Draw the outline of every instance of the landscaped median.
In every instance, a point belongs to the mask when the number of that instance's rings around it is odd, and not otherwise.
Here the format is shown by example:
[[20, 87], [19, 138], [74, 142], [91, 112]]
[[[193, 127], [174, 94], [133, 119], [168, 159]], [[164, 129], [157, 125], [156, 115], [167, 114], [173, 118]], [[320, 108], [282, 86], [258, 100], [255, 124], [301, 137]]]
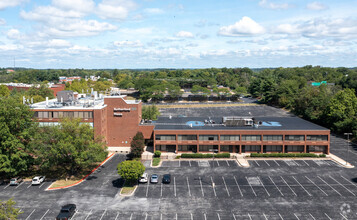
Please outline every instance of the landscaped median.
[[139, 177], [145, 172], [145, 167], [141, 162], [141, 161], [134, 160], [130, 160], [128, 161], [124, 161], [118, 164], [117, 168], [118, 172], [119, 175], [125, 180], [124, 185], [120, 191], [120, 195], [125, 196], [131, 196], [135, 191], [137, 187]]
[[250, 156], [252, 158], [259, 158], [263, 157], [266, 158], [325, 158], [326, 156], [325, 154], [321, 154], [305, 153], [267, 153], [251, 153]]
[[115, 154], [111, 153], [106, 159], [97, 166], [89, 173], [82, 178], [76, 178], [68, 180], [58, 180], [51, 184], [46, 190], [55, 190], [67, 188], [77, 185], [81, 183], [90, 175], [106, 162]]

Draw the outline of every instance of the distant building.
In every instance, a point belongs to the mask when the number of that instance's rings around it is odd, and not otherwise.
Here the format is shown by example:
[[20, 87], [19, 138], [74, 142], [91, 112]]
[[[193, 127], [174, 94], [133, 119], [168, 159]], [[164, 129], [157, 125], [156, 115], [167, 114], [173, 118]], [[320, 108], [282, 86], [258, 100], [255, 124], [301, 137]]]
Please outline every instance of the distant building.
[[59, 82], [69, 82], [70, 83], [75, 80], [81, 80], [81, 77], [80, 76], [76, 76], [70, 77], [61, 76], [60, 78], [59, 76]]
[[11, 73], [16, 72], [12, 69], [7, 69], [6, 71], [8, 74]]
[[[35, 88], [39, 88], [41, 86], [38, 84], [33, 84], [15, 83], [2, 83], [2, 85], [6, 85], [9, 89], [10, 90], [16, 89], [19, 90], [24, 90], [26, 91], [33, 87]], [[61, 91], [65, 89], [65, 84], [57, 84], [49, 83], [48, 86], [53, 92], [54, 96], [56, 96], [57, 92]]]

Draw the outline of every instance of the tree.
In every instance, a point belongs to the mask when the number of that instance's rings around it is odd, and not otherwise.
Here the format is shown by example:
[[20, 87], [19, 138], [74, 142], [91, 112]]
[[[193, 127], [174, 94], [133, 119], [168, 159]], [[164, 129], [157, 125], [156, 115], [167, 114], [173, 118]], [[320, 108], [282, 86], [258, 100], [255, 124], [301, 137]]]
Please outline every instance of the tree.
[[0, 97], [5, 96], [9, 96], [10, 95], [10, 91], [6, 85], [0, 85]]
[[11, 199], [10, 199], [6, 201], [1, 201], [0, 199], [0, 219], [12, 220], [16, 220], [18, 216], [18, 215], [22, 213], [20, 210], [20, 209], [14, 207], [16, 203], [16, 202]]
[[47, 127], [43, 127], [32, 143], [33, 154], [36, 155], [36, 164], [43, 169], [47, 171], [53, 171], [63, 175], [67, 175], [67, 177], [78, 174], [84, 169], [97, 162], [104, 160], [107, 154], [105, 144], [100, 137], [94, 138], [94, 130], [87, 123], [81, 123], [80, 119], [63, 118], [59, 126]]
[[148, 106], [143, 106], [142, 111], [142, 117], [143, 119], [152, 120], [157, 120], [157, 118], [160, 114], [160, 113], [156, 105], [150, 105]]
[[143, 135], [142, 132], [136, 132], [138, 133], [134, 136], [132, 141], [131, 142], [131, 155], [136, 158], [140, 158], [142, 154], [144, 151], [145, 144], [145, 140]]
[[126, 181], [130, 184], [134, 184], [145, 171], [145, 166], [139, 161], [131, 160], [133, 161], [124, 161], [118, 164], [117, 168], [118, 172], [119, 175]]
[[10, 97], [5, 98], [0, 98], [0, 173], [1, 173], [8, 177], [14, 176], [27, 170], [32, 163], [32, 158], [29, 153], [29, 144], [33, 135], [36, 133], [36, 124], [32, 121], [33, 113], [29, 108], [30, 107], [24, 105], [16, 99]]

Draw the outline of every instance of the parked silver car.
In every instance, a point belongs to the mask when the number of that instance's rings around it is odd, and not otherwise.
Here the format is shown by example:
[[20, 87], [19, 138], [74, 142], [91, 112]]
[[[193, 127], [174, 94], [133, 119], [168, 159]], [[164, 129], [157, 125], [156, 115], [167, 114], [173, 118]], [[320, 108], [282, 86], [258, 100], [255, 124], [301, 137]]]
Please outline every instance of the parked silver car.
[[159, 176], [156, 174], [152, 174], [151, 176], [150, 183], [158, 183]]
[[14, 178], [13, 177], [10, 181], [10, 185], [12, 186], [16, 186], [20, 184], [23, 180], [22, 178], [18, 177]]

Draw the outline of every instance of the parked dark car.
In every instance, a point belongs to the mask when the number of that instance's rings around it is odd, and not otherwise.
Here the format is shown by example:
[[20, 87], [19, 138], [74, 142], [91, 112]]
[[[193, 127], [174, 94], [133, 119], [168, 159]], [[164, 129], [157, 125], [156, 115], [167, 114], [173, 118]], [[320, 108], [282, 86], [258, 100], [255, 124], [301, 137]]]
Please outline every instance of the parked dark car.
[[169, 174], [165, 174], [163, 177], [162, 182], [165, 183], [169, 184], [171, 181], [171, 175]]
[[76, 210], [76, 205], [74, 204], [68, 204], [64, 206], [61, 209], [59, 214], [57, 215], [56, 220], [67, 220], [71, 219], [71, 217], [75, 214]]

